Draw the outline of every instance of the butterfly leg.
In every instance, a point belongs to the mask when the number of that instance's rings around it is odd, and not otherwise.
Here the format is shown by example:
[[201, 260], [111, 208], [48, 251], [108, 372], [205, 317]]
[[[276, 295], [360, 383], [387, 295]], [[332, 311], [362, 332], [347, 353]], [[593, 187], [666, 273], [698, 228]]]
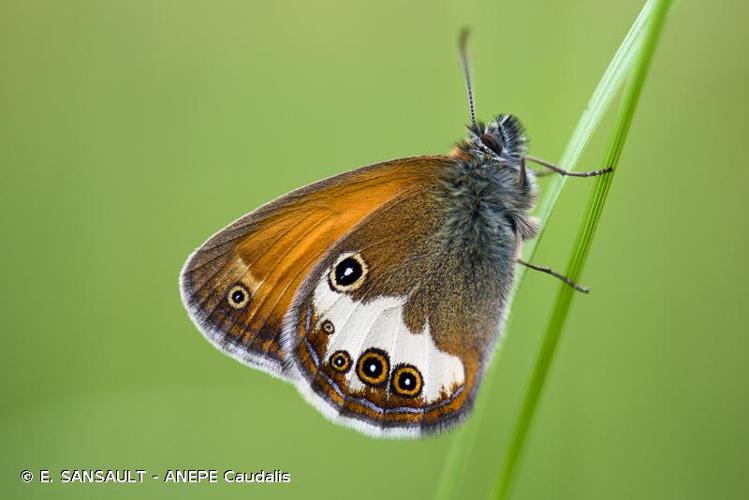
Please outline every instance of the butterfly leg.
[[517, 259], [516, 262], [529, 268], [533, 270], [539, 271], [550, 275], [555, 277], [559, 279], [576, 290], [585, 293], [589, 293], [589, 288], [580, 285], [576, 283], [569, 278], [559, 273], [548, 267], [544, 266], [537, 265], [524, 261], [521, 259]]
[[538, 178], [547, 177], [555, 174], [557, 172], [551, 171], [553, 170], [545, 169], [547, 170], [534, 171], [535, 176]]
[[[521, 170], [525, 170], [525, 160], [530, 161], [540, 165], [546, 168], [551, 172], [557, 173], [564, 176], [583, 177], [589, 177], [601, 175], [608, 173], [612, 171], [612, 167], [590, 171], [576, 172], [563, 169], [551, 163], [541, 159], [527, 155], [523, 155], [521, 158]], [[547, 174], [539, 174], [542, 176]]]

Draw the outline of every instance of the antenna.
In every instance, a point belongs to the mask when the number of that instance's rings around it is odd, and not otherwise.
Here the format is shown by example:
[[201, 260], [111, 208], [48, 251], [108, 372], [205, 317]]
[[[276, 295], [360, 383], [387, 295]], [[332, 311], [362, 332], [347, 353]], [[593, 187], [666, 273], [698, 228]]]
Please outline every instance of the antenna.
[[469, 28], [463, 28], [460, 33], [459, 38], [459, 45], [461, 66], [464, 74], [464, 79], [467, 91], [469, 108], [472, 127], [476, 128], [475, 103], [471, 78], [470, 63], [467, 52], [467, 42], [470, 32]]

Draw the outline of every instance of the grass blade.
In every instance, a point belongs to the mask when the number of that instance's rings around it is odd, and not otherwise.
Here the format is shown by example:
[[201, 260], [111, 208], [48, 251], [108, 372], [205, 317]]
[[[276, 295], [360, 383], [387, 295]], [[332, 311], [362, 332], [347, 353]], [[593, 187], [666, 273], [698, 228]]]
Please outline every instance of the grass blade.
[[[563, 168], [571, 168], [577, 163], [594, 132], [604, 117], [606, 112], [621, 88], [633, 64], [642, 42], [644, 28], [651, 16], [655, 0], [649, 0], [640, 12], [605, 71], [594, 91], [576, 127], [559, 163]], [[487, 398], [479, 397], [471, 419], [457, 432], [450, 445], [435, 496], [439, 500], [448, 500], [457, 497], [457, 490], [462, 479], [468, 458], [471, 454], [487, 402]], [[539, 204], [538, 214], [542, 225], [538, 238], [527, 242], [524, 248], [524, 258], [531, 260], [543, 233], [544, 225], [551, 214], [566, 182], [566, 177], [555, 177], [544, 191], [545, 195]], [[491, 388], [495, 363], [491, 363], [485, 376], [481, 393], [488, 394]], [[525, 268], [520, 266], [517, 275], [518, 285], [524, 276]]]
[[[588, 256], [600, 218], [639, 99], [650, 65], [657, 41], [662, 31], [666, 13], [670, 4], [669, 0], [657, 0], [653, 7], [652, 13], [645, 30], [642, 45], [637, 55], [630, 80], [625, 90], [604, 164], [612, 166], [614, 170], [611, 174], [597, 178], [576, 242], [574, 251], [565, 274], [575, 281], [579, 279]], [[504, 499], [509, 491], [517, 466], [553, 356], [566, 320], [575, 290], [562, 284], [559, 291], [552, 314], [513, 433], [512, 438], [504, 463], [503, 471], [499, 478], [497, 498]]]

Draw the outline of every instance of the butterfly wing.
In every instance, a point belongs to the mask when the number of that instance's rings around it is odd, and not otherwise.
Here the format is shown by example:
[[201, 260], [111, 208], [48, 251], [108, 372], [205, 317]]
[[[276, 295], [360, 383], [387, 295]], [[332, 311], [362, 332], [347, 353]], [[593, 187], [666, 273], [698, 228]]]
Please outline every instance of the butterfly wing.
[[420, 190], [391, 199], [345, 235], [314, 268], [300, 288], [285, 319], [282, 341], [301, 393], [330, 419], [377, 436], [418, 436], [444, 429], [460, 421], [469, 412], [484, 369], [496, 342], [513, 276], [512, 256], [517, 243], [511, 227], [498, 229], [492, 249], [502, 255], [487, 256], [473, 241], [465, 241], [466, 229], [456, 227], [454, 188], [439, 180]]
[[416, 157], [377, 164], [330, 178], [292, 192], [244, 216], [212, 237], [189, 257], [182, 270], [180, 280], [182, 297], [192, 319], [207, 339], [222, 351], [244, 363], [286, 378], [285, 365], [286, 356], [279, 343], [282, 320], [300, 283], [338, 240], [368, 215], [394, 198], [407, 195], [432, 179], [439, 160], [431, 157]]

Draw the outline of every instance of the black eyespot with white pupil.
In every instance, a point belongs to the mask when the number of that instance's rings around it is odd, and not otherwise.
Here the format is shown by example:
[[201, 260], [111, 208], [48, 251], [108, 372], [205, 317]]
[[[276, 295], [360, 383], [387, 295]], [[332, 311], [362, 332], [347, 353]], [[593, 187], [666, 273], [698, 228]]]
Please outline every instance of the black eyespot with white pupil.
[[246, 306], [250, 299], [250, 293], [244, 286], [237, 284], [231, 288], [227, 294], [227, 300], [230, 306], [236, 309], [240, 309]]
[[343, 286], [349, 286], [357, 281], [361, 276], [363, 272], [361, 264], [352, 257], [348, 257], [338, 264], [335, 269], [335, 277], [337, 283]]
[[331, 270], [329, 277], [330, 283], [333, 289], [342, 292], [355, 290], [363, 284], [368, 270], [367, 266], [363, 258], [358, 254], [346, 254], [337, 261]]
[[322, 331], [327, 334], [332, 334], [335, 332], [335, 328], [333, 323], [329, 320], [326, 320], [322, 322], [321, 327]]
[[388, 357], [386, 353], [380, 349], [370, 348], [359, 357], [357, 364], [357, 374], [360, 380], [364, 383], [371, 386], [381, 386], [385, 384], [388, 378], [389, 370], [390, 366]]
[[383, 367], [380, 361], [375, 359], [370, 359], [365, 362], [365, 371], [369, 377], [370, 376], [375, 377], [380, 376], [383, 371]]
[[396, 394], [400, 396], [409, 398], [416, 397], [421, 393], [423, 386], [423, 379], [418, 369], [411, 365], [400, 365], [395, 368], [391, 381], [391, 390]]
[[344, 373], [348, 372], [351, 366], [351, 358], [349, 354], [345, 351], [340, 350], [335, 352], [330, 356], [329, 361], [330, 366], [336, 371], [340, 373]]

